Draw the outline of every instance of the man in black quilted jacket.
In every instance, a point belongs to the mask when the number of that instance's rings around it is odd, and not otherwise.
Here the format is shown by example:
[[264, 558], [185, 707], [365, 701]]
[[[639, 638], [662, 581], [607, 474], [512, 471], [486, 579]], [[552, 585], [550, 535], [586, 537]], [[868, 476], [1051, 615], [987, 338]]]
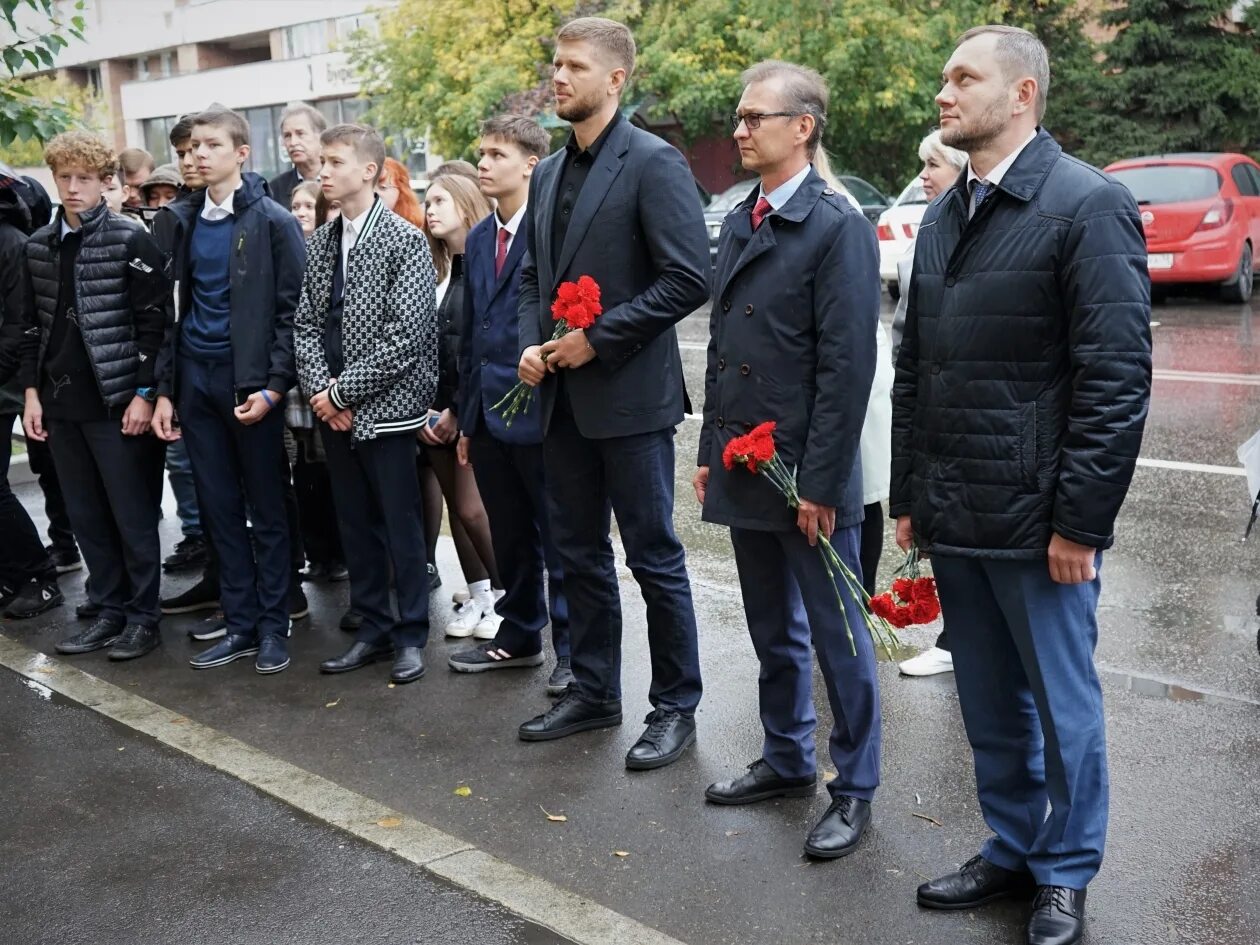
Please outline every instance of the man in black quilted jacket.
[[45, 153], [62, 205], [52, 222], [36, 231], [25, 244], [26, 271], [32, 303], [22, 346], [21, 376], [25, 394], [23, 422], [28, 439], [49, 442], [72, 524], [90, 573], [88, 596], [99, 614], [88, 627], [55, 645], [60, 654], [78, 654], [109, 647], [111, 660], [136, 659], [158, 646], [160, 559], [157, 500], [150, 483], [158, 446], [149, 429], [157, 394], [154, 379], [155, 358], [165, 333], [165, 300], [169, 287], [159, 249], [143, 225], [110, 212], [103, 198], [105, 181], [116, 171], [117, 156], [99, 136], [73, 131], [53, 138]]
[[1102, 695], [1093, 660], [1102, 559], [1134, 470], [1149, 404], [1151, 361], [1149, 290], [1143, 232], [1134, 198], [1120, 183], [1066, 154], [1040, 125], [1050, 75], [1046, 50], [1032, 34], [1011, 27], [984, 26], [965, 33], [945, 68], [939, 103], [942, 142], [969, 153], [969, 169], [929, 207], [919, 231], [906, 322], [895, 382], [891, 511], [903, 549], [916, 542], [932, 559], [951, 636], [961, 709], [973, 752], [981, 810], [994, 835], [961, 870], [919, 887], [918, 902], [929, 909], [964, 909], [1008, 895], [1034, 895], [1028, 945], [1069, 945], [1082, 937], [1086, 887], [1102, 863], [1108, 811], [1108, 783]]

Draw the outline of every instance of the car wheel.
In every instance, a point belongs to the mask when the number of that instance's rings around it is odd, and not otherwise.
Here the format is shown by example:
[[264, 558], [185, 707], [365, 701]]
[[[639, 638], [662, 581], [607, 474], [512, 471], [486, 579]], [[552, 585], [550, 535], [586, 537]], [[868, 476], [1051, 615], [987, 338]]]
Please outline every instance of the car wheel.
[[1244, 303], [1250, 300], [1254, 286], [1254, 267], [1252, 247], [1248, 244], [1244, 244], [1237, 274], [1234, 278], [1221, 285], [1221, 296], [1223, 301], [1233, 303]]
[[890, 297], [894, 302], [898, 301], [900, 297], [900, 287], [898, 281], [893, 281], [888, 283], [887, 284], [887, 290]]

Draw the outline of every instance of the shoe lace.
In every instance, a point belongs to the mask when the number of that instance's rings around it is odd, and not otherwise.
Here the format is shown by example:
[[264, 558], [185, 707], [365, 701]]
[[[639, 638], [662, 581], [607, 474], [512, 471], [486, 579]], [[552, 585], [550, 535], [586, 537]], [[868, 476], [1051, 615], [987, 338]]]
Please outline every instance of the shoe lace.
[[657, 709], [647, 715], [644, 720], [648, 727], [640, 740], [647, 742], [654, 747], [659, 747], [677, 717], [676, 713], [667, 710]]
[[1035, 911], [1052, 905], [1061, 911], [1069, 912], [1068, 891], [1065, 887], [1053, 886], [1039, 886], [1034, 900], [1033, 909]]
[[855, 800], [852, 796], [846, 795], [840, 795], [833, 800], [828, 809], [827, 813], [839, 813], [843, 819], [847, 824], [849, 815]]
[[126, 626], [115, 645], [125, 648], [137, 644], [142, 635], [146, 632], [146, 628], [136, 624]]
[[552, 719], [559, 713], [565, 710], [576, 701], [581, 698], [573, 686], [569, 686], [556, 700], [551, 707], [544, 715], [544, 719], [549, 722]]

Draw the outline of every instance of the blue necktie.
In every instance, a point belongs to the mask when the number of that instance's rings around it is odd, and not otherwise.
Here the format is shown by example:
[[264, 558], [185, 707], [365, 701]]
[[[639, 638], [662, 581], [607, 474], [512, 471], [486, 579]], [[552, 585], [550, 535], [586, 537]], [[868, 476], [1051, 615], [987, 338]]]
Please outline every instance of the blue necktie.
[[994, 185], [983, 179], [974, 181], [973, 188], [973, 193], [974, 207], [973, 214], [979, 211], [984, 202], [993, 190]]

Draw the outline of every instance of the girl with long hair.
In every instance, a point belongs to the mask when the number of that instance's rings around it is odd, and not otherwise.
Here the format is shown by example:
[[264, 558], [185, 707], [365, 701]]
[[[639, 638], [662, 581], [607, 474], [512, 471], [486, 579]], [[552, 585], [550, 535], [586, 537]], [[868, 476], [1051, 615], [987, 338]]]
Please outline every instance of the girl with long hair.
[[438, 279], [438, 320], [441, 337], [438, 393], [427, 425], [419, 432], [428, 459], [442, 489], [453, 524], [458, 519], [470, 540], [464, 548], [459, 548], [461, 566], [468, 585], [470, 598], [460, 603], [446, 630], [448, 636], [494, 639], [500, 622], [494, 608], [501, 586], [494, 559], [488, 521], [471, 468], [458, 465], [454, 449], [459, 433], [455, 399], [458, 353], [463, 316], [463, 250], [468, 231], [492, 211], [476, 183], [460, 175], [446, 175], [432, 182], [425, 195], [427, 231]]

